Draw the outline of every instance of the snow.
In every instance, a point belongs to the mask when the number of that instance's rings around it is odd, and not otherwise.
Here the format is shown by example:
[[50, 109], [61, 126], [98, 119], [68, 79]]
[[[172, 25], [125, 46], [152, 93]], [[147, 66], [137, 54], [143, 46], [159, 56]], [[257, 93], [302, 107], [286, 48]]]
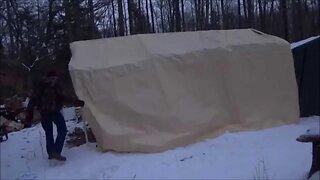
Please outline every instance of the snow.
[[319, 180], [320, 178], [320, 171], [318, 171], [312, 175], [309, 180]]
[[293, 49], [304, 44], [309, 42], [320, 37], [320, 36], [314, 36], [312, 37], [311, 37], [307, 39], [302, 40], [298, 42], [295, 42], [291, 44], [291, 49]]
[[320, 139], [320, 124], [317, 126], [313, 127], [310, 129], [306, 130], [306, 132], [298, 137], [297, 140], [297, 141], [302, 142], [312, 142], [317, 139]]
[[76, 107], [66, 107], [64, 108], [63, 108], [62, 112], [61, 112], [64, 117], [64, 119], [69, 120], [71, 120], [76, 119], [75, 108]]
[[314, 136], [318, 135], [319, 137], [320, 133], [320, 128], [318, 125], [317, 127], [313, 127], [313, 128], [307, 130], [305, 134], [306, 135]]
[[[97, 151], [94, 144], [86, 144], [79, 147], [69, 148], [65, 147], [63, 153], [68, 159], [65, 163], [62, 163], [47, 159], [47, 155], [45, 149], [45, 136], [40, 124], [34, 127], [10, 134], [9, 140], [1, 144], [1, 179], [120, 179], [255, 179], [306, 179], [311, 163], [311, 144], [300, 143], [295, 140], [298, 136], [302, 134], [308, 129], [319, 126], [320, 117], [303, 118], [299, 124], [295, 124], [257, 131], [234, 133], [227, 132], [219, 137], [210, 139], [191, 145], [160, 153], [147, 154], [106, 152], [104, 153]], [[65, 109], [63, 113], [66, 119], [74, 118], [72, 109]], [[67, 125], [69, 130], [75, 126], [74, 121], [68, 120]]]
[[27, 107], [29, 103], [30, 99], [31, 98], [27, 97], [24, 102], [22, 102], [23, 107], [27, 108]]

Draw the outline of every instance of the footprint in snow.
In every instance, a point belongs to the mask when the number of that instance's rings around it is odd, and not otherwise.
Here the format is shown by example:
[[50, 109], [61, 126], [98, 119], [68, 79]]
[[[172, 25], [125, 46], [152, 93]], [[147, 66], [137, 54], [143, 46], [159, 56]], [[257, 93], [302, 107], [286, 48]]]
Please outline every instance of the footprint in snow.
[[180, 160], [181, 162], [187, 160], [188, 159], [192, 159], [194, 157], [192, 156], [188, 156], [190, 157], [186, 157]]
[[19, 179], [23, 179], [28, 180], [32, 179], [33, 180], [38, 179], [37, 176], [38, 175], [32, 174], [26, 174], [22, 175]]

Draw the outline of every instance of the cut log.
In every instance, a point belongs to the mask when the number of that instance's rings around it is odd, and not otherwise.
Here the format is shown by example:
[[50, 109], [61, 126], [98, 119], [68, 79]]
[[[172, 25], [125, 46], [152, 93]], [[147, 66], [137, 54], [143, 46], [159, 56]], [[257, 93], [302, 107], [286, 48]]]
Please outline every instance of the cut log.
[[300, 136], [296, 139], [298, 142], [307, 143], [312, 143], [312, 164], [308, 175], [308, 179], [318, 171], [320, 171], [320, 133], [319, 128], [313, 128], [315, 129], [310, 129], [304, 134]]

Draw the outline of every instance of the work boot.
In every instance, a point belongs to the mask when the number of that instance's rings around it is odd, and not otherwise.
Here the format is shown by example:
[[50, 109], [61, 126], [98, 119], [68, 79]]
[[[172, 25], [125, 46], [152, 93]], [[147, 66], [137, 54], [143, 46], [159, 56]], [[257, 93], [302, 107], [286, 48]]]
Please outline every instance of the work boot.
[[66, 157], [63, 156], [59, 154], [55, 153], [51, 154], [50, 154], [48, 158], [49, 159], [55, 159], [59, 161], [66, 161]]
[[53, 159], [52, 154], [49, 154], [48, 157], [49, 160]]

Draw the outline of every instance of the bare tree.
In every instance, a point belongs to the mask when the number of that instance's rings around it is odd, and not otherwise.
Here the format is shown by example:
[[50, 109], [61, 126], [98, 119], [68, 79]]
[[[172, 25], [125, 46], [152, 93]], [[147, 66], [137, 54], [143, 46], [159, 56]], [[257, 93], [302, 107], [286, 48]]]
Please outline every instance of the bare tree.
[[88, 0], [89, 13], [90, 25], [90, 29], [92, 38], [96, 38], [95, 27], [95, 20], [94, 11], [93, 4], [93, 0]]
[[241, 4], [240, 0], [238, 0], [238, 8], [237, 6], [238, 10], [238, 28], [241, 28], [242, 23], [241, 12]]
[[205, 0], [205, 22], [204, 26], [206, 30], [209, 29], [209, 23], [210, 25], [209, 18], [210, 15], [209, 10], [210, 7], [208, 6], [210, 5], [208, 0]]
[[117, 0], [118, 4], [118, 18], [119, 34], [120, 36], [124, 36], [125, 32], [124, 22], [124, 18], [123, 9], [122, 0]]
[[128, 30], [129, 32], [128, 27], [126, 21], [127, 23], [127, 13], [126, 8], [127, 10], [125, 0], [122, 1], [123, 9], [124, 19], [124, 23], [125, 35], [128, 35], [129, 34]]
[[284, 37], [286, 40], [289, 40], [288, 22], [287, 9], [287, 4], [286, 0], [280, 0], [280, 6], [282, 19], [283, 23], [283, 27]]
[[248, 24], [251, 28], [253, 26], [254, 14], [254, 7], [253, 0], [247, 0], [248, 15]]
[[[146, 11], [146, 15], [147, 21], [146, 28], [149, 23], [150, 22], [149, 17], [149, 11], [148, 0], [145, 0], [145, 1], [146, 6], [145, 4]], [[149, 26], [148, 28], [148, 33], [149, 31]]]
[[128, 12], [129, 22], [129, 26], [131, 36], [133, 34], [134, 34], [133, 20], [132, 9], [132, 0], [127, 0]]
[[174, 31], [174, 15], [172, 5], [172, 0], [167, 0], [168, 8], [168, 19], [169, 27], [169, 31], [172, 32]]
[[113, 25], [113, 29], [114, 35], [116, 38], [117, 34], [116, 22], [115, 11], [114, 0], [111, 0], [112, 7], [112, 11]]
[[179, 5], [179, 1], [178, 0], [174, 0], [176, 1], [173, 1], [174, 14], [175, 18], [175, 31], [180, 32], [181, 30], [181, 18]]
[[13, 27], [12, 22], [13, 24], [12, 15], [10, 3], [11, 5], [10, 0], [6, 0], [7, 20], [7, 24], [9, 28], [10, 45], [11, 48], [9, 50], [9, 54], [11, 57], [14, 53], [15, 46], [13, 32]]
[[221, 5], [221, 9], [222, 21], [222, 29], [225, 29], [226, 27], [226, 20], [225, 11], [224, 0], [220, 0]]
[[181, 7], [182, 21], [182, 31], [185, 31], [186, 30], [185, 17], [185, 13], [184, 8], [185, 10], [184, 4], [184, 0], [181, 0]]
[[199, 0], [194, 0], [194, 4], [195, 16], [195, 20], [196, 24], [195, 22], [196, 25], [195, 30], [201, 29], [200, 28], [199, 21], [200, 17], [198, 16], [200, 16], [198, 6], [199, 8], [198, 1]]
[[68, 34], [68, 41], [69, 43], [73, 41], [74, 39], [74, 38], [71, 25], [71, 16], [70, 9], [69, 0], [65, 0], [63, 1], [64, 3], [65, 16], [66, 26], [66, 31], [67, 29], [66, 33]]
[[152, 31], [154, 34], [155, 30], [154, 15], [154, 11], [153, 4], [151, 0], [149, 0], [150, 8], [151, 19], [152, 25]]
[[160, 11], [161, 25], [162, 32], [166, 31], [165, 30], [164, 21], [164, 0], [159, 0], [159, 7]]
[[262, 0], [258, 0], [259, 11], [260, 25], [261, 29], [264, 30], [266, 25], [265, 24], [265, 12], [263, 7]]

